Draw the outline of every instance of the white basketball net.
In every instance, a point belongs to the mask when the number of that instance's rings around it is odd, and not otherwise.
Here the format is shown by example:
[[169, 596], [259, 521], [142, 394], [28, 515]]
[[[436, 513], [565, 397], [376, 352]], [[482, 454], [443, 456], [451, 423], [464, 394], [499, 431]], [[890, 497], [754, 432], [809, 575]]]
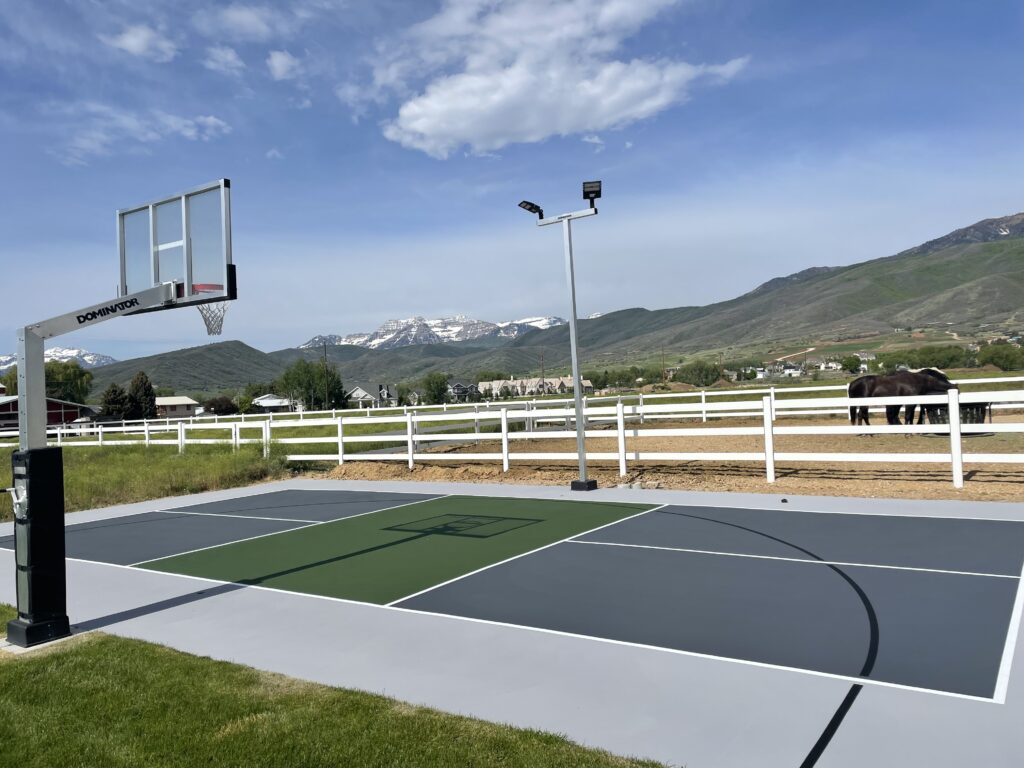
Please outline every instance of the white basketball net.
[[224, 318], [229, 302], [225, 301], [223, 302], [214, 302], [202, 304], [198, 304], [197, 307], [204, 321], [209, 336], [220, 335], [222, 332], [222, 327]]

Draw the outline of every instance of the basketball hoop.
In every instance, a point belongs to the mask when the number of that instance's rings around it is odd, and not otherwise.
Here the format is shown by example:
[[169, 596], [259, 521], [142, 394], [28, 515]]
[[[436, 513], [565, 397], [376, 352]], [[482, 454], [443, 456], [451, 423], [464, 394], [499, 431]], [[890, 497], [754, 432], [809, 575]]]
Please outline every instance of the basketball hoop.
[[[201, 315], [209, 336], [221, 335], [223, 322], [229, 301], [215, 301], [206, 303], [198, 304], [196, 306]], [[213, 293], [222, 291], [223, 286], [218, 284], [193, 284], [193, 293]]]

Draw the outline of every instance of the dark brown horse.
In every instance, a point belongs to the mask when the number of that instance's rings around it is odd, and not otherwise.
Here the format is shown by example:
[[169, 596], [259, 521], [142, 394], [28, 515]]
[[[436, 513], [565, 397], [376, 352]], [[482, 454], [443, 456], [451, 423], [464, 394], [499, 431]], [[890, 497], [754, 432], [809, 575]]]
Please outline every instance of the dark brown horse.
[[[899, 371], [894, 374], [861, 376], [848, 386], [848, 397], [853, 398], [886, 397], [905, 397], [940, 394], [955, 387], [943, 373], [935, 369], [923, 369], [916, 371]], [[850, 424], [870, 426], [868, 418], [868, 406], [850, 406]], [[888, 405], [885, 407], [887, 423], [892, 426], [902, 424], [899, 417], [900, 405]], [[912, 423], [916, 404], [907, 404], [905, 414], [907, 424]], [[923, 422], [925, 407], [922, 407], [920, 424]]]

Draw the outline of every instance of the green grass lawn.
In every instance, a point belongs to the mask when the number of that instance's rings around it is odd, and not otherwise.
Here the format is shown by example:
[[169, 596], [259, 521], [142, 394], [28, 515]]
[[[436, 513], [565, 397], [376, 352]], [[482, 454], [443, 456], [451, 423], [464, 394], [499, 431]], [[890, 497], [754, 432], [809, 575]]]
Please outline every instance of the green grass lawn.
[[[297, 768], [374, 768], [379, 767], [456, 768], [492, 766], [532, 768], [590, 766], [658, 768], [655, 762], [630, 760], [578, 746], [563, 737], [451, 715], [375, 695], [324, 686], [183, 653], [149, 643], [94, 633], [23, 656], [0, 655], [0, 763], [25, 768], [69, 766], [180, 768], [232, 766]], [[0, 619], [5, 623], [15, 612], [0, 604]]]
[[649, 509], [651, 505], [466, 497], [447, 497], [158, 560], [143, 567], [157, 570], [383, 604], [505, 559]]

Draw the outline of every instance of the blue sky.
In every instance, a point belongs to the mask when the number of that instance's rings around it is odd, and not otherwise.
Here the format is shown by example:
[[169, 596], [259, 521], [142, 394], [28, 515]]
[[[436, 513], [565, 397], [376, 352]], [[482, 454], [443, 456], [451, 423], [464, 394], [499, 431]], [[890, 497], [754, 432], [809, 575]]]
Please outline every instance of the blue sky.
[[[370, 330], [388, 318], [461, 313], [493, 321], [567, 312], [560, 238], [554, 228], [538, 229], [515, 204], [525, 197], [556, 213], [581, 207], [581, 180], [603, 179], [601, 214], [575, 227], [580, 313], [702, 304], [733, 297], [776, 275], [885, 256], [979, 219], [1024, 210], [1020, 126], [1024, 117], [1024, 7], [1018, 2], [808, 2], [756, 0], [302, 0], [290, 3], [0, 1], [0, 259], [5, 275], [0, 312], [0, 351], [13, 351], [15, 327], [112, 297], [116, 280], [114, 210], [224, 176], [233, 181], [234, 252], [242, 296], [229, 311], [224, 334], [267, 350], [297, 345], [315, 334]], [[194, 309], [113, 321], [54, 341], [123, 358], [208, 342]]]

